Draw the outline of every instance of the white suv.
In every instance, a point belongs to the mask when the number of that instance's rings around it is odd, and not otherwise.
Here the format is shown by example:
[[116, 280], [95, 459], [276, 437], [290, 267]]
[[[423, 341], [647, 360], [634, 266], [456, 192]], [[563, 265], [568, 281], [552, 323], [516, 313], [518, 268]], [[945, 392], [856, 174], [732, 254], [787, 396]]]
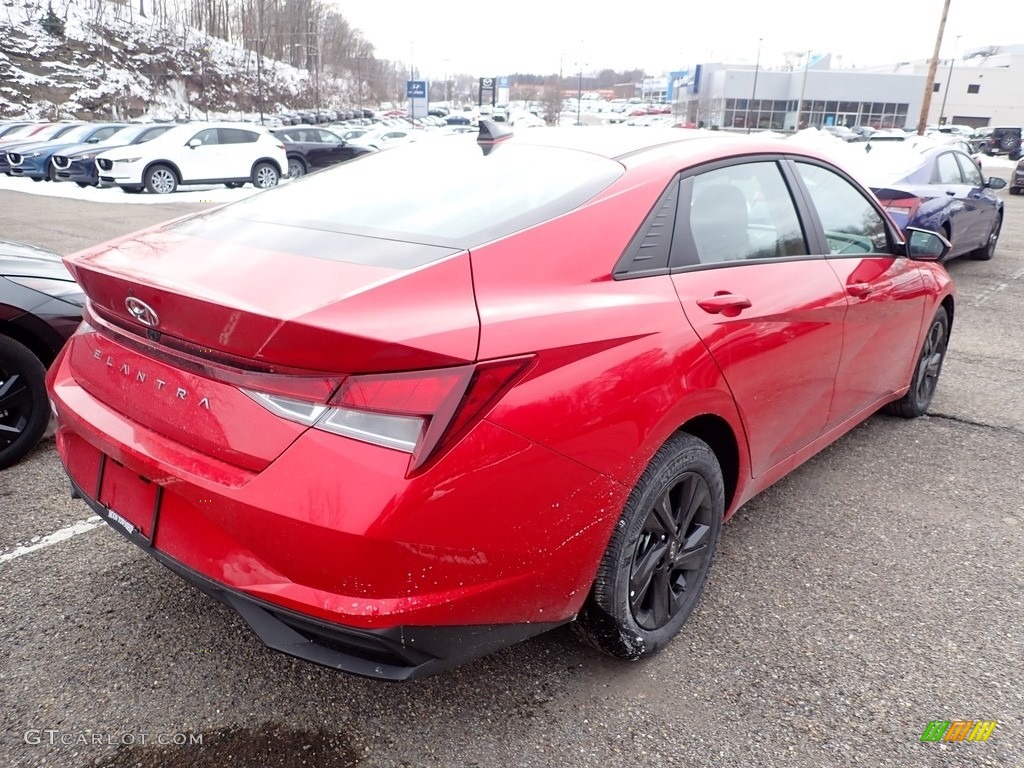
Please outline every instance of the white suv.
[[194, 123], [175, 126], [159, 137], [144, 144], [119, 147], [97, 155], [95, 161], [97, 166], [100, 186], [118, 186], [127, 192], [140, 192], [145, 189], [154, 194], [170, 194], [180, 185], [223, 183], [229, 187], [239, 187], [248, 182], [259, 188], [275, 187], [288, 165], [285, 146], [263, 127], [234, 123]]

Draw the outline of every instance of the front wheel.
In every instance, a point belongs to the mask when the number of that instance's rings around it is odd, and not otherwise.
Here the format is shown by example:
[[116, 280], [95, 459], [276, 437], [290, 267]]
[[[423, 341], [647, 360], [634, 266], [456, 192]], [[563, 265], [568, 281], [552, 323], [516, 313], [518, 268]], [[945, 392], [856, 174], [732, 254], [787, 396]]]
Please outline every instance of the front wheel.
[[50, 413], [45, 385], [45, 368], [38, 358], [25, 346], [5, 336], [0, 336], [0, 469], [6, 468], [23, 458], [36, 444], [43, 435], [48, 422]]
[[306, 174], [306, 167], [302, 160], [295, 158], [289, 158], [288, 165], [288, 178], [298, 178]]
[[263, 162], [257, 164], [254, 168], [252, 174], [252, 184], [259, 189], [267, 189], [277, 186], [279, 179], [279, 173], [273, 166], [268, 163]]
[[905, 418], [916, 418], [926, 413], [933, 399], [948, 344], [949, 332], [949, 321], [946, 309], [940, 305], [928, 330], [908, 391], [900, 400], [891, 403], [886, 406], [886, 412]]
[[156, 165], [148, 170], [145, 177], [145, 186], [148, 191], [153, 194], [170, 194], [176, 191], [178, 184], [177, 177], [172, 169], [163, 165]]
[[691, 614], [705, 586], [722, 526], [724, 511], [724, 483], [718, 459], [708, 445], [690, 434], [678, 433], [657, 452], [633, 489], [599, 566], [592, 590], [574, 625], [579, 635], [598, 649], [619, 659], [634, 660], [657, 653], [669, 644]]
[[990, 260], [994, 255], [997, 247], [999, 236], [1001, 231], [1002, 215], [998, 213], [994, 222], [987, 240], [985, 244], [971, 253], [971, 258], [978, 260]]

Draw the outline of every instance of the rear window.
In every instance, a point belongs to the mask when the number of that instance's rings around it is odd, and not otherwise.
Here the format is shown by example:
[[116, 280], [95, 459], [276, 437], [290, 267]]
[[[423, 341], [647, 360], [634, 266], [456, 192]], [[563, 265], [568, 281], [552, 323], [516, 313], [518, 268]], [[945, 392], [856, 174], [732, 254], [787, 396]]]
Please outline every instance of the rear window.
[[[427, 137], [414, 144], [375, 153], [244, 200], [204, 218], [230, 218], [268, 224], [385, 238], [458, 248], [468, 248], [524, 229], [565, 213], [585, 203], [623, 174], [621, 164], [603, 157], [581, 151], [507, 143], [494, 145], [486, 154], [471, 136]], [[194, 235], [203, 224], [193, 219], [188, 226]]]

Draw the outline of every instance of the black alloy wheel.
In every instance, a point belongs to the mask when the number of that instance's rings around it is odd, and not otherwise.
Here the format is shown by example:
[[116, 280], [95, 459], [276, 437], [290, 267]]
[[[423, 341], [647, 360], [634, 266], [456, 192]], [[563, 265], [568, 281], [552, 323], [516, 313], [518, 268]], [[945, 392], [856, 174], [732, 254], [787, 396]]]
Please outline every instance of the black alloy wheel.
[[905, 418], [915, 418], [925, 414], [930, 406], [936, 390], [949, 339], [949, 321], [946, 309], [940, 305], [929, 327], [908, 391], [901, 399], [886, 406], [886, 412]]
[[697, 604], [706, 582], [721, 531], [724, 512], [724, 483], [717, 458], [708, 445], [690, 434], [677, 433], [658, 451], [637, 483], [616, 526], [597, 573], [592, 591], [574, 626], [584, 639], [604, 652], [621, 659], [638, 659], [661, 651], [679, 631]]
[[45, 387], [45, 368], [38, 358], [27, 348], [18, 342], [5, 336], [0, 336], [0, 469], [6, 468], [23, 458], [37, 443], [45, 431], [49, 418], [48, 398]]

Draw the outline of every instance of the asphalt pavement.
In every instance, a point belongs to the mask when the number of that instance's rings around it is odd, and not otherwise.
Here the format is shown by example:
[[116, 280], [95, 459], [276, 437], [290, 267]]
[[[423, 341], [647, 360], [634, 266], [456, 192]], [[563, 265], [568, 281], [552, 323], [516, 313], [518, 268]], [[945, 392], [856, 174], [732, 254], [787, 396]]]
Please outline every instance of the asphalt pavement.
[[[726, 528], [707, 592], [683, 632], [663, 654], [641, 663], [617, 663], [579, 645], [569, 630], [560, 629], [435, 678], [398, 686], [354, 678], [268, 651], [236, 615], [178, 579], [104, 525], [84, 522], [83, 533], [4, 561], [4, 556], [92, 516], [85, 504], [72, 500], [51, 440], [45, 442], [26, 460], [0, 476], [0, 766], [250, 768], [304, 766], [382, 768], [401, 766], [756, 766], [908, 768], [950, 766], [1024, 767], [1024, 390], [1024, 198], [1006, 195], [1006, 220], [998, 253], [990, 262], [959, 260], [948, 266], [960, 290], [951, 343], [931, 415], [911, 422], [877, 415], [742, 508]], [[119, 206], [0, 192], [0, 235], [67, 253], [202, 206], [174, 204]], [[987, 743], [921, 743], [922, 731], [935, 720], [996, 720], [998, 725]]]

